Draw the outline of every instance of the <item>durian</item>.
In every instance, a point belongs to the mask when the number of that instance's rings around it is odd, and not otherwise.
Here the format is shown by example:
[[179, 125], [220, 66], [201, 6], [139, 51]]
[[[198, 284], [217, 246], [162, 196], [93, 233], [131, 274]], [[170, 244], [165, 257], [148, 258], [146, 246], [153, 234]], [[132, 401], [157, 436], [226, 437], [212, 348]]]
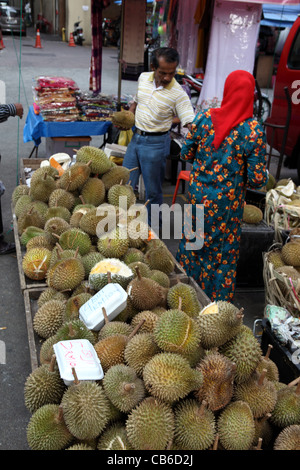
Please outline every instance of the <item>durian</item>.
[[102, 381], [104, 390], [106, 395], [113, 404], [124, 413], [130, 412], [146, 396], [145, 388], [142, 379], [139, 379], [134, 369], [124, 364], [118, 364], [111, 367], [106, 373]]
[[96, 175], [102, 175], [111, 169], [112, 163], [107, 156], [104, 151], [99, 148], [92, 146], [82, 146], [76, 153], [76, 162], [90, 163], [91, 172]]
[[46, 339], [55, 334], [62, 325], [65, 311], [65, 302], [60, 300], [51, 299], [44, 303], [37, 311], [34, 316], [33, 321], [33, 327], [35, 332], [42, 338]]
[[230, 302], [224, 301], [218, 301], [209, 306], [208, 306], [201, 310], [197, 317], [197, 320], [201, 330], [201, 343], [204, 348], [209, 349], [220, 346], [228, 341], [238, 333], [242, 325], [243, 319], [243, 309], [240, 310]]
[[95, 206], [97, 206], [103, 203], [105, 199], [106, 195], [105, 187], [104, 184], [100, 178], [96, 177], [92, 177], [87, 180], [81, 189], [81, 194], [86, 204], [91, 204]]
[[101, 435], [98, 442], [97, 446], [97, 450], [119, 451], [126, 450], [134, 450], [128, 439], [125, 426], [122, 422], [118, 422], [112, 424], [107, 427]]
[[73, 435], [69, 430], [66, 425], [60, 405], [56, 404], [46, 404], [39, 408], [32, 415], [27, 426], [27, 440], [29, 447], [33, 450], [43, 451], [52, 450], [61, 450], [67, 447], [73, 439]]
[[285, 427], [279, 434], [274, 443], [274, 450], [282, 450], [280, 451], [290, 450], [295, 451], [300, 450], [300, 425], [292, 425]]
[[250, 224], [259, 224], [263, 219], [263, 214], [262, 210], [258, 207], [250, 204], [245, 204], [243, 212], [243, 222]]
[[89, 439], [96, 438], [104, 429], [109, 420], [109, 414], [110, 410], [108, 401], [103, 390], [102, 386], [92, 381], [85, 381], [79, 382], [77, 381], [67, 389], [62, 398], [61, 404], [66, 424], [72, 435], [79, 439]]
[[22, 267], [24, 272], [27, 277], [33, 280], [41, 280], [45, 279], [49, 268], [51, 256], [51, 251], [47, 248], [41, 247], [33, 248], [27, 251], [24, 256], [22, 262]]
[[132, 368], [133, 368], [139, 377], [142, 377], [144, 367], [150, 359], [161, 351], [156, 343], [153, 338], [153, 334], [146, 332], [135, 335], [128, 343], [125, 348], [124, 354], [125, 362]]
[[201, 404], [194, 399], [185, 399], [177, 404], [174, 411], [175, 417], [175, 431], [174, 435], [176, 443], [178, 443], [181, 449], [192, 450], [206, 450], [210, 448], [214, 441], [216, 430], [216, 426], [215, 417], [212, 411], [206, 407], [206, 403], [202, 402]]
[[126, 424], [126, 433], [131, 444], [135, 450], [165, 450], [172, 439], [174, 434], [174, 415], [171, 406], [152, 397], [148, 397], [143, 400], [136, 408], [132, 410], [127, 419]]
[[228, 404], [221, 412], [217, 421], [217, 430], [221, 444], [225, 450], [249, 450], [253, 442], [255, 431], [255, 427], [253, 415], [249, 405], [245, 402], [241, 401], [236, 401]]
[[114, 112], [111, 117], [111, 120], [114, 125], [119, 127], [123, 129], [130, 129], [134, 126], [135, 120], [135, 114], [128, 110], [122, 110], [120, 111]]
[[203, 379], [201, 372], [191, 368], [187, 360], [181, 355], [173, 353], [167, 353], [163, 352], [156, 355], [145, 365], [143, 372], [143, 378], [147, 391], [156, 398], [171, 404], [182, 398], [184, 398], [191, 392], [197, 389], [201, 386]]
[[168, 293], [167, 298], [167, 302], [170, 309], [177, 309], [179, 305], [179, 302], [181, 302], [181, 308], [185, 313], [191, 317], [195, 318], [199, 313], [201, 309], [200, 303], [197, 297], [197, 294], [193, 286], [186, 284], [182, 282], [177, 282], [175, 285], [170, 287]]
[[26, 408], [33, 414], [37, 409], [46, 404], [60, 404], [61, 399], [65, 389], [65, 384], [61, 378], [58, 370], [55, 366], [55, 359], [54, 357], [50, 364], [43, 364], [33, 370], [26, 380], [24, 388], [24, 399]]
[[200, 388], [195, 392], [195, 396], [200, 403], [204, 400], [207, 404], [208, 408], [214, 412], [223, 408], [231, 401], [234, 389], [234, 381], [235, 365], [226, 357], [222, 355], [216, 350], [211, 350], [206, 352], [206, 354], [196, 367], [202, 374], [203, 378], [203, 382]]

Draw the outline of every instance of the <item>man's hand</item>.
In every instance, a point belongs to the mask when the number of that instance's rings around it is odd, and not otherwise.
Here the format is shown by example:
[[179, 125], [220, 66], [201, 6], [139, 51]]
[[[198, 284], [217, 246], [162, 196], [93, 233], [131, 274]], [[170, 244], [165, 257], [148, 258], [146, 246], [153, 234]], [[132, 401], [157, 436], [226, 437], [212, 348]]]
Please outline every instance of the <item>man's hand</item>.
[[15, 103], [16, 111], [16, 115], [20, 117], [21, 120], [23, 116], [23, 108], [22, 104], [18, 103]]

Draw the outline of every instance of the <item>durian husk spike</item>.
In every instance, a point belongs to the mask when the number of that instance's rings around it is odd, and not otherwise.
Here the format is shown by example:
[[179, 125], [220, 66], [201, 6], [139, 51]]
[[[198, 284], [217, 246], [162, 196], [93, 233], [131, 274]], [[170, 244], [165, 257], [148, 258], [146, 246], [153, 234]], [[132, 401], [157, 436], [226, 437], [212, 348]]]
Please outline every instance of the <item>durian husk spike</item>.
[[133, 383], [128, 383], [124, 384], [124, 387], [123, 387], [126, 392], [130, 392], [131, 390], [135, 389], [135, 384]]
[[77, 375], [76, 371], [74, 367], [72, 367], [72, 374], [74, 378], [74, 382], [77, 386], [80, 382]]
[[258, 385], [261, 386], [262, 386], [267, 373], [267, 369], [263, 369], [261, 372], [261, 373], [258, 380]]
[[267, 358], [268, 360], [270, 355], [272, 348], [273, 350], [273, 345], [271, 344], [269, 344], [268, 347], [267, 351], [264, 358], [267, 360]]

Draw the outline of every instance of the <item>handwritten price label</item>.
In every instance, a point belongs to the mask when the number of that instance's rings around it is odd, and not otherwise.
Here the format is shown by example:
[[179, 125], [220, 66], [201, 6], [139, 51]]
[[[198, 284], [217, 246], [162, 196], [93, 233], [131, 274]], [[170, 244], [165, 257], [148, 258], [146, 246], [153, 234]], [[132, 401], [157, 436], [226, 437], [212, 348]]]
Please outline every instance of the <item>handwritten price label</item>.
[[81, 365], [92, 365], [95, 363], [94, 358], [90, 349], [88, 349], [86, 343], [69, 341], [71, 342], [61, 342], [60, 345], [64, 352], [63, 357], [66, 363], [71, 367], [81, 367]]

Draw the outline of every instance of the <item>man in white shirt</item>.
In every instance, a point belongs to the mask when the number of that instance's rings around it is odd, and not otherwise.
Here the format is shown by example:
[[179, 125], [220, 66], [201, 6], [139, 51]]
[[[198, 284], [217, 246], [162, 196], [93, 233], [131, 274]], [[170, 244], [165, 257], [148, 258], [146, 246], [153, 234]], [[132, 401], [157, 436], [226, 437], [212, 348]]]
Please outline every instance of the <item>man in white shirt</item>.
[[137, 186], [140, 174], [143, 176], [146, 200], [150, 200], [147, 206], [148, 212], [148, 222], [151, 227], [151, 206], [155, 204], [160, 206], [163, 201], [162, 186], [165, 174], [166, 159], [170, 152], [170, 131], [174, 118], [178, 119], [183, 127], [189, 127], [194, 118], [194, 109], [187, 94], [175, 79], [175, 75], [179, 60], [178, 52], [171, 48], [159, 48], [154, 51], [151, 60], [152, 72], [145, 72], [140, 75], [138, 82], [138, 90], [130, 109], [135, 115], [135, 131], [124, 158], [123, 165], [130, 169], [138, 167], [140, 169], [131, 172], [131, 183], [134, 189]]

